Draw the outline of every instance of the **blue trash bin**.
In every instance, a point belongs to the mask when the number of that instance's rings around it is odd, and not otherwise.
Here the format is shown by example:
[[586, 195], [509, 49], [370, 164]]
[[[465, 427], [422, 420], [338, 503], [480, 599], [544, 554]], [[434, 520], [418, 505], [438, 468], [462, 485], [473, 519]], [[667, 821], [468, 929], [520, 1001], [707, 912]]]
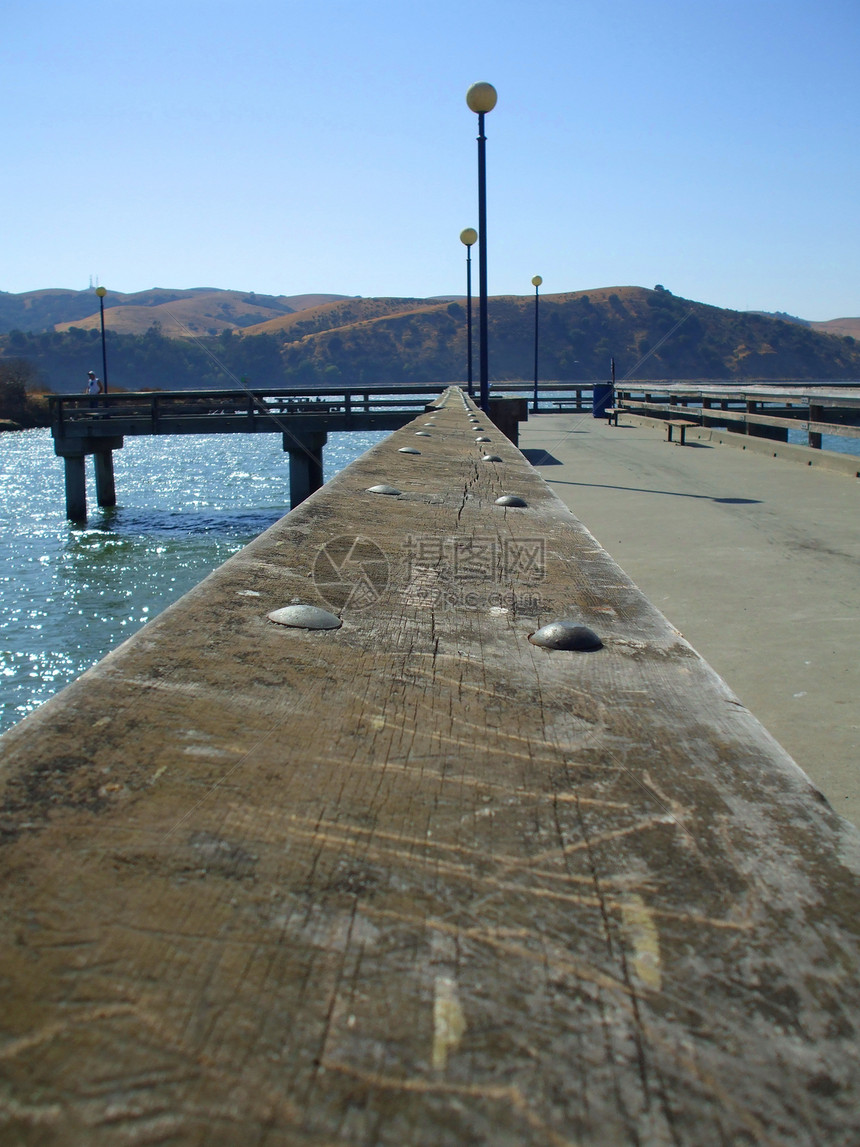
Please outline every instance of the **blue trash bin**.
[[594, 418], [604, 418], [606, 409], [613, 405], [613, 386], [610, 382], [603, 384], [595, 384], [593, 388], [592, 411]]

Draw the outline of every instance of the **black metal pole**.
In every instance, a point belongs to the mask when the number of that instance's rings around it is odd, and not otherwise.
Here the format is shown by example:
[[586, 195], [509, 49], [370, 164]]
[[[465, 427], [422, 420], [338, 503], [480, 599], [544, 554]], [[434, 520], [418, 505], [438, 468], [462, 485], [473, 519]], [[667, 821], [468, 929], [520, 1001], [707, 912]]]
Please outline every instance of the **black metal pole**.
[[478, 159], [478, 207], [479, 257], [479, 338], [480, 404], [482, 411], [489, 414], [488, 349], [487, 290], [486, 198], [486, 139], [484, 131], [484, 112], [479, 112]]
[[467, 246], [467, 369], [468, 393], [470, 397], [474, 397], [473, 376], [472, 318], [471, 260], [471, 246]]
[[534, 413], [538, 413], [538, 347], [539, 325], [539, 284], [535, 283], [535, 305], [534, 328], [534, 382], [533, 405], [532, 409]]
[[104, 296], [100, 294], [100, 310], [101, 332], [102, 357], [103, 361], [103, 393], [108, 394], [108, 384], [106, 350], [104, 310]]

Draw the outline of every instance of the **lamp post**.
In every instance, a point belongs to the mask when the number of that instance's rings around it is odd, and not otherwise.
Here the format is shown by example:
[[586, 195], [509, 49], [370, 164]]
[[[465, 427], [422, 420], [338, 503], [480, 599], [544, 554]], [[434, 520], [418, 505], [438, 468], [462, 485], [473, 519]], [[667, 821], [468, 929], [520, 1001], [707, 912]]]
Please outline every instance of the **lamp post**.
[[105, 328], [104, 309], [104, 298], [106, 294], [106, 288], [100, 286], [96, 288], [96, 293], [99, 298], [100, 306], [101, 338], [103, 369], [103, 393], [108, 394], [108, 384], [106, 354]]
[[471, 261], [471, 246], [478, 240], [478, 234], [474, 228], [465, 228], [460, 235], [460, 239], [467, 249], [467, 375], [468, 393], [471, 398], [474, 392], [473, 387], [472, 323]]
[[478, 115], [478, 189], [479, 279], [479, 305], [480, 407], [487, 414], [489, 410], [487, 313], [487, 261], [486, 238], [486, 141], [484, 130], [484, 116], [496, 106], [497, 92], [491, 84], [480, 81], [469, 88], [466, 95], [467, 106]]
[[543, 281], [541, 275], [535, 275], [531, 281], [535, 288], [534, 336], [534, 387], [532, 411], [538, 413], [538, 346], [539, 324], [539, 288]]

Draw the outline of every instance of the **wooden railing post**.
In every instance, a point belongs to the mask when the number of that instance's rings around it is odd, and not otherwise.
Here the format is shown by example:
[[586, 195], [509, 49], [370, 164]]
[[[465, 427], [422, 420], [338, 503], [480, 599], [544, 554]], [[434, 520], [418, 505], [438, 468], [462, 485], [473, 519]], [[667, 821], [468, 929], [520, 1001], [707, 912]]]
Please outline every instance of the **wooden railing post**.
[[[821, 449], [822, 445], [822, 435], [820, 432], [809, 430], [807, 437], [808, 446], [817, 449]], [[809, 422], [818, 422], [823, 421], [824, 412], [821, 406], [809, 404]]]

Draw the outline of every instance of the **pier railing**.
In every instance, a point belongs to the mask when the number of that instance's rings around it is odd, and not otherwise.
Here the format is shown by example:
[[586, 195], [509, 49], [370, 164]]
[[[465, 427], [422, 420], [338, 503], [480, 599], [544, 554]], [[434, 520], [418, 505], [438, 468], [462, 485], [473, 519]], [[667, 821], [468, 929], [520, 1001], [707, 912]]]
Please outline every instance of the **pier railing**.
[[[419, 411], [426, 402], [445, 390], [449, 383], [363, 385], [328, 388], [242, 388], [230, 390], [151, 391], [102, 395], [50, 395], [52, 425], [66, 433], [82, 432], [85, 425], [102, 424], [106, 415], [127, 419], [139, 425], [166, 423], [178, 427], [180, 434], [198, 418], [216, 419], [243, 418], [250, 420], [331, 412], [343, 415]], [[616, 384], [616, 396], [624, 403], [650, 402], [649, 394], [682, 406], [719, 401], [722, 409], [733, 409], [749, 401], [765, 406], [857, 407], [860, 383], [851, 381], [814, 384], [807, 381], [751, 382], [726, 384], [679, 380], [626, 380]], [[576, 381], [541, 379], [538, 389], [538, 411], [591, 411], [595, 386], [606, 386], [606, 379]], [[497, 396], [533, 396], [533, 381], [493, 381], [490, 392]], [[818, 405], [814, 395], [826, 393], [826, 400]], [[210, 432], [211, 422], [198, 432]]]
[[154, 433], [153, 428], [168, 426], [171, 433], [226, 433], [240, 420], [261, 431], [269, 418], [272, 430], [277, 430], [277, 419], [288, 416], [329, 414], [364, 415], [395, 412], [414, 413], [421, 412], [429, 399], [445, 390], [443, 384], [418, 386], [350, 387], [310, 391], [306, 388], [159, 391], [120, 393], [95, 396], [81, 395], [51, 395], [50, 400], [51, 422], [55, 435], [70, 436], [113, 431], [105, 423], [130, 425], [123, 433]]
[[82, 521], [87, 516], [85, 459], [93, 457], [97, 500], [102, 508], [116, 505], [113, 451], [121, 449], [127, 436], [244, 433], [281, 433], [284, 451], [290, 455], [290, 502], [294, 507], [323, 483], [323, 451], [329, 431], [391, 431], [413, 418], [445, 387], [440, 385], [345, 388], [313, 393], [301, 388], [138, 392], [101, 395], [55, 395], [50, 398], [51, 428], [55, 453], [64, 460], [66, 514], [71, 520]]
[[751, 387], [744, 385], [733, 386], [638, 383], [623, 383], [616, 386], [615, 403], [619, 409], [666, 419], [679, 418], [703, 426], [722, 426], [739, 433], [787, 442], [790, 430], [804, 432], [809, 446], [820, 450], [824, 433], [845, 438], [860, 438], [860, 387], [800, 384], [790, 387], [783, 384]]
[[1, 738], [0, 1046], [8, 1088], [0, 1118], [10, 1143], [141, 1142], [571, 1146], [853, 1143], [856, 1138], [860, 1067], [856, 1030], [860, 1008], [860, 837], [556, 497], [520, 452], [457, 390], [372, 449], [71, 686]]

